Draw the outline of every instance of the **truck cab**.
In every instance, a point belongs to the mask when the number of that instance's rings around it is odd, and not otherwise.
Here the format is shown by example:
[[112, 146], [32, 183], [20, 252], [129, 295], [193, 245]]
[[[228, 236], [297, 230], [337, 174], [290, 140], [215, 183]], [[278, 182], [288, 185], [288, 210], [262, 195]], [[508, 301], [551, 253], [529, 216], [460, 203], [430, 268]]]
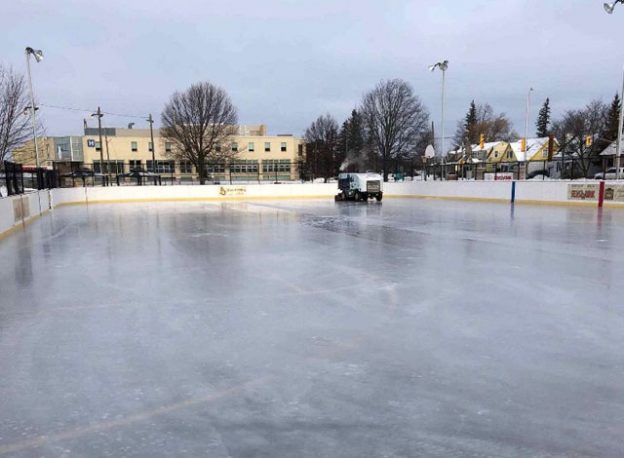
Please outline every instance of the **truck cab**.
[[373, 173], [340, 173], [338, 177], [338, 186], [339, 192], [336, 196], [336, 201], [368, 201], [368, 199], [374, 198], [378, 201], [381, 201], [383, 197], [383, 191], [382, 186], [383, 180], [380, 174]]

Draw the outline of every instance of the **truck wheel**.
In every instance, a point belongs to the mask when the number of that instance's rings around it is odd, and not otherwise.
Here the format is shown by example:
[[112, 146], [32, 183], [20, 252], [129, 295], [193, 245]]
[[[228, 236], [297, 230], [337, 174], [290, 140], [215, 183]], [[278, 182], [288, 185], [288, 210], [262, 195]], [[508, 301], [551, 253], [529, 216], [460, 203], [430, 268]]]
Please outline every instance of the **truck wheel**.
[[342, 200], [347, 201], [349, 200], [349, 197], [347, 192], [345, 191], [343, 191], [342, 198]]
[[376, 199], [378, 202], [382, 201], [383, 195], [384, 194], [380, 192], [380, 193], [376, 195]]
[[369, 197], [367, 193], [362, 193], [362, 201], [366, 201], [364, 202], [368, 201], [368, 199]]
[[361, 195], [360, 191], [355, 191], [354, 198], [355, 201], [360, 201], [361, 199]]

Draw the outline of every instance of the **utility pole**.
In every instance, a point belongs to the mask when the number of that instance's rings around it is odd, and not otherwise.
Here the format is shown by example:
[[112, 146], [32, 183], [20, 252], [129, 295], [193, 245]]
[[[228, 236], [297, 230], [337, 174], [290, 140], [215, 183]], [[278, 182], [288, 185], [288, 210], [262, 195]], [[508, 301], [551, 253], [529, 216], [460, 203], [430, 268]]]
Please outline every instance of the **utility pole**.
[[[152, 148], [152, 161], [153, 167], [152, 167], [154, 174], [156, 170], [155, 151], [155, 146], [153, 134], [153, 125], [154, 121], [152, 116], [150, 112], [147, 121], [150, 126], [150, 136]], [[158, 184], [157, 183], [157, 179], [155, 174], [154, 176], [154, 185]]]
[[109, 186], [111, 182], [110, 172], [111, 164], [109, 152], [109, 140], [106, 134], [104, 137], [106, 148], [107, 166], [106, 170], [107, 170], [107, 179]]
[[[96, 113], [92, 115], [98, 117], [98, 130], [100, 150], [100, 172], [102, 175], [104, 183], [104, 164], [103, 151], [104, 145], [103, 147], [102, 126], [101, 119], [103, 115], [99, 106]], [[105, 185], [105, 183], [102, 184]]]
[[528, 150], [528, 143], [529, 121], [530, 114], [531, 98], [531, 93], [535, 90], [531, 87], [528, 92], [527, 97], [526, 109], [525, 128], [524, 147], [525, 157], [525, 161], [526, 161], [530, 158], [526, 157], [526, 153]]

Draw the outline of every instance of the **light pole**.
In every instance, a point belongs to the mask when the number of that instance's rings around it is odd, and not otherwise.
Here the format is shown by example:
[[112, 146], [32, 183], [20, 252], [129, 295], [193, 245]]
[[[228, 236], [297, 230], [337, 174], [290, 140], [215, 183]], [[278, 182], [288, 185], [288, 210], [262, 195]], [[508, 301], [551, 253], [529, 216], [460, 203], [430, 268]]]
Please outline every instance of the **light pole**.
[[[619, 123], [617, 140], [616, 147], [616, 156], [615, 160], [616, 172], [616, 180], [620, 180], [620, 159], [621, 155], [622, 135], [622, 131], [624, 127], [624, 101], [622, 101], [622, 97], [624, 97], [624, 69], [623, 72], [622, 90], [620, 100], [621, 101], [620, 106]], [[612, 14], [616, 5], [620, 3], [624, 4], [624, 0], [616, 0], [611, 3], [604, 3], [603, 7], [608, 14]]]
[[[39, 172], [38, 170], [40, 166], [39, 151], [37, 142], [36, 125], [36, 110], [34, 98], [34, 93], [32, 83], [30, 60], [30, 56], [32, 55], [37, 63], [44, 59], [42, 50], [36, 50], [30, 47], [26, 47], [25, 51], [30, 94], [30, 101], [31, 105], [30, 108], [32, 124], [33, 137], [35, 152], [35, 159], [37, 171], [37, 177], [39, 177]], [[38, 181], [38, 188], [39, 186], [39, 179]]]
[[[528, 143], [529, 121], [530, 113], [531, 99], [531, 95], [534, 90], [531, 86], [527, 94], [526, 109], [525, 127], [524, 148], [524, 152], [526, 153], [528, 150]], [[528, 160], [528, 159], [525, 154], [525, 161]]]
[[[624, 104], [620, 97], [620, 109], [618, 129], [618, 133], [616, 147], [615, 168], [616, 166], [616, 180], [620, 180], [620, 160], [621, 156], [622, 136], [622, 131], [624, 127]], [[624, 95], [624, 70], [623, 68], [622, 90], [621, 94]]]
[[156, 172], [155, 149], [155, 146], [153, 134], [153, 125], [154, 121], [152, 117], [151, 113], [150, 113], [147, 119], [148, 124], [149, 122], [150, 128], [150, 136], [152, 148], [152, 169], [154, 173], [154, 185], [158, 184], [157, 183]]
[[449, 60], [445, 60], [429, 66], [429, 70], [432, 72], [436, 70], [436, 68], [442, 71], [442, 83], [441, 106], [441, 151], [440, 153], [442, 157], [445, 155], [445, 129], [444, 125], [445, 121], [445, 74], [448, 68]]
[[102, 112], [100, 107], [98, 105], [97, 112], [91, 114], [91, 117], [98, 117], [98, 130], [100, 149], [100, 172], [103, 178], [104, 183], [104, 169], [103, 152], [102, 129], [101, 118], [104, 116]]

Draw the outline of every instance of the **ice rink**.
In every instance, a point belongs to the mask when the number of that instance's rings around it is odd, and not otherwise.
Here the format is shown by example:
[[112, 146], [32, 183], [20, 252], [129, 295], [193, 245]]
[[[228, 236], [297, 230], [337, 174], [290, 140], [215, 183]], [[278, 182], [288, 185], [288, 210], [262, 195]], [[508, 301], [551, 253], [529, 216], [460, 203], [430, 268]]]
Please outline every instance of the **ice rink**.
[[624, 211], [494, 204], [389, 199], [380, 204], [303, 201], [91, 205], [60, 208], [0, 243], [0, 457], [165, 457], [177, 456], [236, 457], [548, 457], [623, 456], [624, 444]]

